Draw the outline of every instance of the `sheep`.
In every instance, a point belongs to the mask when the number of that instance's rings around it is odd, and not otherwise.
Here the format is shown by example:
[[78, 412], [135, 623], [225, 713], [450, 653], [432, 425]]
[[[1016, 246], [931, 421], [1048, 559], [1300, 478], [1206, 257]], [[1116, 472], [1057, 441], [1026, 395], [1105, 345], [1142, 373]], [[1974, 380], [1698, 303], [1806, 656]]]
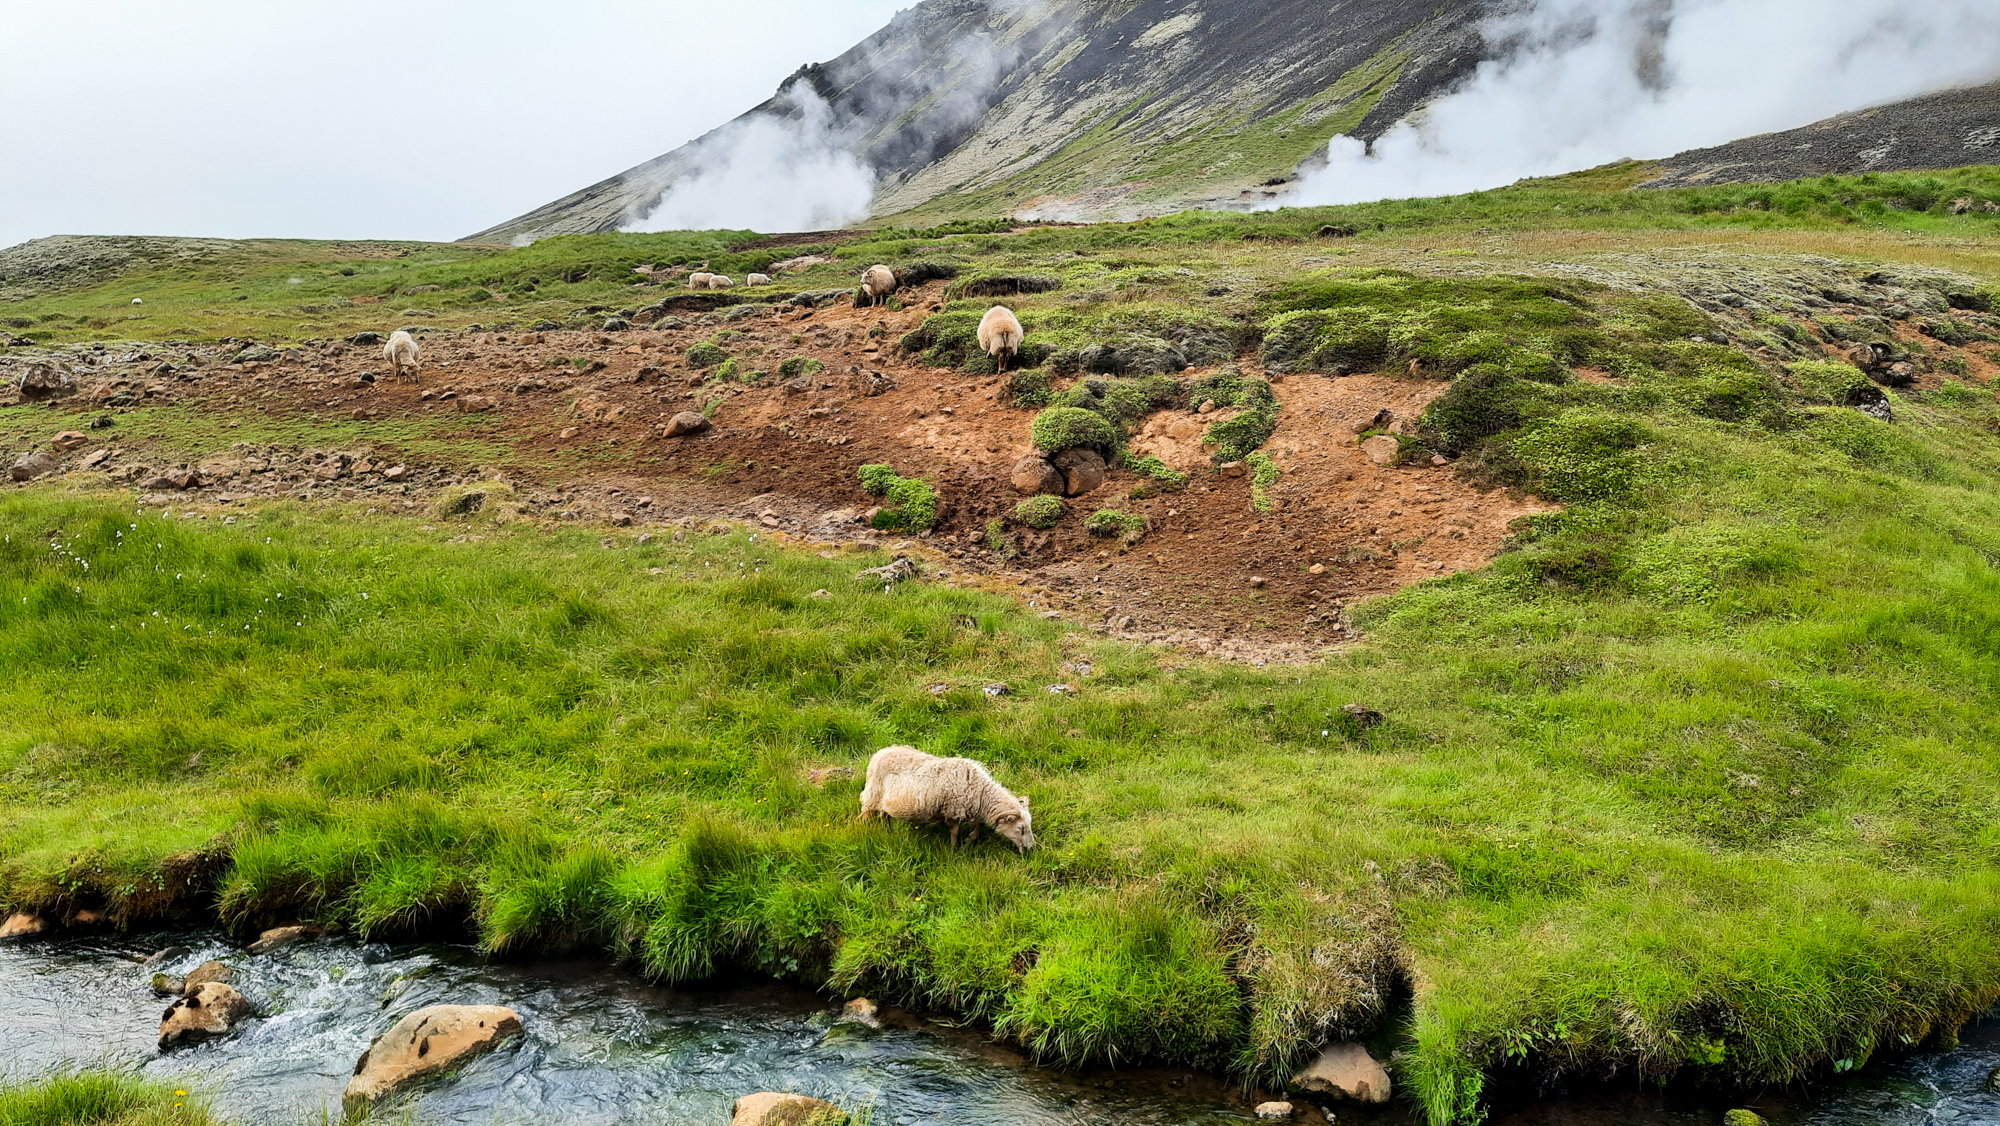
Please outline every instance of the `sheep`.
[[420, 359], [420, 347], [408, 331], [399, 329], [392, 333], [384, 347], [383, 355], [394, 364], [395, 373], [399, 378], [403, 377], [407, 368], [409, 379], [417, 381], [417, 370]]
[[766, 286], [772, 284], [773, 279], [768, 275], [760, 273], [753, 273], [746, 276], [745, 284], [749, 286]]
[[1007, 360], [1019, 352], [1025, 335], [1021, 323], [1011, 310], [1003, 306], [994, 306], [987, 311], [979, 325], [977, 339], [982, 351], [995, 358], [999, 372], [1005, 373]]
[[717, 274], [710, 274], [707, 283], [709, 289], [726, 289], [734, 286], [735, 282], [726, 276]]
[[972, 825], [968, 843], [977, 838], [979, 824], [990, 825], [1024, 853], [1035, 845], [1028, 797], [1013, 795], [995, 781], [983, 765], [971, 759], [934, 757], [907, 745], [886, 747], [871, 757], [861, 798], [863, 821], [879, 814], [887, 818], [925, 824], [944, 822], [951, 824], [951, 843], [956, 848], [961, 827]]
[[689, 287], [696, 290], [709, 288], [709, 282], [714, 275], [710, 273], [697, 271], [689, 276]]
[[863, 273], [861, 286], [855, 291], [855, 307], [866, 307], [881, 303], [899, 288], [899, 281], [894, 271], [886, 265], [876, 264]]

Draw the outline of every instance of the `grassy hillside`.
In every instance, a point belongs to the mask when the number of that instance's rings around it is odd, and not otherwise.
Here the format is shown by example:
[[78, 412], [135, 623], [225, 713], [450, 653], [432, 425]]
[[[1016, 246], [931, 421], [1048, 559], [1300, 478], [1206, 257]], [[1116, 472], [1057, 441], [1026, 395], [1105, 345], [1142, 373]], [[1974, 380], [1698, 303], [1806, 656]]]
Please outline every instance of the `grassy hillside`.
[[[1191, 215], [1115, 227], [880, 232], [802, 280], [847, 278], [862, 260], [953, 259], [968, 277], [1047, 273], [1066, 284], [1021, 305], [1062, 395], [1061, 352], [1113, 333], [1215, 333], [1249, 364], [1304, 373], [1349, 363], [1451, 379], [1411, 443], [1452, 453], [1463, 473], [1567, 506], [1523, 523], [1494, 564], [1356, 608], [1365, 641], [1312, 667], [1248, 668], [1105, 640], [998, 596], [923, 581], [886, 589], [853, 577], [881, 557], [788, 549], [751, 530], [656, 539], [488, 512], [441, 527], [280, 502], [232, 524], [167, 518], [118, 494], [23, 488], [0, 507], [0, 904], [47, 911], [104, 903], [121, 920], [214, 909], [239, 929], [310, 916], [382, 936], [467, 926], [494, 950], [603, 949], [674, 981], [733, 965], [976, 1017], [1056, 1060], [1171, 1058], [1278, 1080], [1329, 1035], [1366, 1037], [1436, 1124], [1475, 1120], [1494, 1075], [1568, 1073], [1758, 1084], [1811, 1080], [1953, 1032], [2000, 996], [1996, 687], [2000, 678], [2000, 407], [1989, 385], [1995, 218], [1947, 213], [1953, 197], [1996, 198], [2000, 172], [1981, 170], [1701, 192], [1624, 193], [1621, 170], [1458, 199], [1252, 216]], [[667, 236], [618, 236], [342, 275], [333, 261], [309, 284], [328, 294], [432, 284], [438, 323], [550, 314], [621, 293], [626, 264], [694, 252]], [[989, 840], [953, 851], [937, 832], [856, 823], [858, 779], [820, 775], [894, 741], [979, 758], [1032, 800], [1041, 848], [1024, 858]], [[1869, 317], [1790, 305], [1806, 251], [1898, 272], [1923, 326], [1924, 381], [1886, 394], [1893, 424], [1845, 406], [1868, 381], [1824, 355]], [[184, 281], [190, 327], [220, 335], [283, 310], [291, 273]], [[1688, 233], [1771, 288], [1755, 316], [1645, 254]], [[131, 277], [1, 307], [56, 340], [88, 338]], [[528, 269], [541, 295], [451, 304]], [[201, 314], [239, 285], [246, 311]], [[569, 252], [592, 276], [552, 283]], [[940, 311], [935, 338], [983, 298]]]

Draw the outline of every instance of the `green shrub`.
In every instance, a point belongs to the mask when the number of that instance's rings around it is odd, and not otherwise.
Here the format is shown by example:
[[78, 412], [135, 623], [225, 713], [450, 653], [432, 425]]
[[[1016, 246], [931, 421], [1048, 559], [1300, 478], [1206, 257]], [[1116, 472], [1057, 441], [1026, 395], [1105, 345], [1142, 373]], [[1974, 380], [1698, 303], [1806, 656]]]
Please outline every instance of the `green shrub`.
[[1120, 446], [1123, 437], [1103, 416], [1093, 411], [1073, 406], [1054, 406], [1041, 411], [1031, 423], [1031, 439], [1035, 448], [1053, 453], [1076, 447], [1091, 447], [1108, 456]]
[[736, 379], [740, 370], [738, 358], [730, 357], [719, 366], [714, 373], [717, 378], [724, 379]]
[[900, 530], [918, 533], [929, 531], [935, 526], [941, 502], [939, 495], [929, 483], [923, 479], [900, 477], [891, 466], [876, 464], [861, 466], [859, 475], [864, 493], [883, 498], [884, 504], [873, 520], [873, 527], [885, 530]]
[[1269, 383], [1265, 380], [1245, 377], [1232, 365], [1196, 383], [1189, 389], [1187, 400], [1190, 409], [1197, 409], [1204, 401], [1213, 401], [1217, 407], [1238, 409], [1241, 413], [1230, 419], [1210, 425], [1203, 443], [1214, 447], [1211, 457], [1216, 464], [1243, 460], [1269, 440], [1277, 425], [1279, 405]]
[[1544, 417], [1553, 411], [1551, 396], [1545, 386], [1509, 375], [1496, 365], [1480, 364], [1459, 374], [1443, 394], [1433, 401], [1419, 420], [1419, 429], [1431, 447], [1453, 457], [1470, 450], [1485, 440], [1513, 430], [1538, 417]]
[[1054, 527], [1066, 514], [1067, 506], [1062, 497], [1046, 494], [1024, 499], [1014, 508], [1014, 517], [1017, 522], [1035, 529], [1044, 530]]
[[1545, 496], [1565, 501], [1590, 501], [1622, 499], [1631, 496], [1639, 478], [1639, 462], [1634, 452], [1652, 436], [1646, 426], [1634, 418], [1575, 410], [1530, 429], [1512, 443], [1512, 455], [1532, 476], [1531, 488]]
[[713, 343], [703, 342], [695, 345], [689, 349], [686, 358], [690, 365], [699, 368], [710, 368], [721, 364], [729, 358], [728, 353]]
[[1282, 470], [1265, 454], [1260, 451], [1248, 454], [1245, 460], [1252, 473], [1251, 481], [1252, 505], [1258, 512], [1271, 512], [1274, 506], [1267, 490], [1282, 476]]
[[1873, 390], [1873, 385], [1861, 370], [1845, 362], [1805, 361], [1789, 365], [1785, 370], [1797, 398], [1806, 403], [1841, 406], [1852, 405], [1862, 396]]
[[1156, 457], [1150, 455], [1136, 459], [1126, 457], [1124, 465], [1137, 475], [1147, 478], [1154, 484], [1153, 492], [1160, 493], [1178, 492], [1184, 488], [1188, 479], [1187, 474], [1172, 468]]
[[1050, 379], [1047, 372], [1040, 370], [1015, 370], [1011, 375], [1007, 394], [1015, 407], [1022, 409], [1038, 409], [1050, 405], [1053, 398]]
[[1143, 537], [1149, 526], [1149, 520], [1144, 515], [1124, 513], [1118, 510], [1105, 509], [1092, 513], [1085, 521], [1085, 529], [1091, 535], [1105, 538], [1119, 537], [1133, 543]]
[[817, 374], [825, 369], [825, 365], [818, 359], [799, 356], [794, 356], [786, 359], [779, 365], [778, 374], [781, 378], [790, 379]]

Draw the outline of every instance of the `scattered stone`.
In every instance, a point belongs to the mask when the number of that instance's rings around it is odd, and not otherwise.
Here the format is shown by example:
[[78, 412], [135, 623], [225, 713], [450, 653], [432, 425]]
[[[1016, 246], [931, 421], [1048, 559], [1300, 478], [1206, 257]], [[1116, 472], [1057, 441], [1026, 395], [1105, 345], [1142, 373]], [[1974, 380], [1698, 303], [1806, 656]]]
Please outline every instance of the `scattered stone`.
[[1284, 1101], [1272, 1101], [1258, 1104], [1254, 1113], [1259, 1120], [1288, 1120], [1293, 1116], [1294, 1108], [1292, 1103]]
[[1205, 399], [1197, 409], [1197, 413], [1204, 415], [1210, 414], [1218, 409], [1213, 400]]
[[356, 345], [373, 345], [383, 343], [384, 337], [379, 332], [365, 331], [356, 334], [349, 338], [350, 343]]
[[184, 978], [174, 976], [164, 972], [155, 972], [150, 978], [150, 988], [159, 996], [178, 996], [187, 992]]
[[79, 431], [64, 431], [56, 435], [51, 442], [51, 449], [60, 452], [67, 452], [79, 449], [88, 444], [89, 440], [87, 435]]
[[155, 967], [177, 958], [183, 957], [192, 952], [190, 947], [179, 945], [174, 945], [162, 949], [149, 956], [140, 963], [141, 967], [148, 968]]
[[109, 415], [101, 415], [91, 420], [88, 426], [89, 429], [96, 430], [110, 428], [116, 425], [115, 419]]
[[218, 960], [211, 960], [203, 963], [184, 977], [183, 992], [207, 983], [233, 984], [234, 976], [234, 969]]
[[2000, 1094], [2000, 1066], [1996, 1066], [1991, 1070], [1986, 1078], [1985, 1087], [1987, 1091]]
[[1222, 475], [1233, 478], [1241, 478], [1247, 474], [1247, 465], [1241, 461], [1231, 461], [1220, 464], [1218, 468]]
[[24, 912], [18, 912], [7, 917], [4, 923], [0, 923], [0, 940], [15, 940], [35, 937], [45, 932], [48, 928], [47, 923], [39, 916]]
[[850, 1000], [844, 1006], [840, 1018], [840, 1022], [857, 1023], [873, 1028], [880, 1026], [878, 1006], [870, 999], [864, 997]]
[[739, 1098], [734, 1105], [730, 1126], [802, 1126], [809, 1122], [814, 1126], [842, 1126], [849, 1121], [848, 1116], [837, 1107], [822, 1100], [794, 1094], [776, 1093], [759, 1093]]
[[495, 405], [491, 399], [484, 396], [472, 395], [461, 396], [456, 400], [458, 409], [462, 413], [478, 413], [491, 410]]
[[1030, 496], [1062, 493], [1065, 487], [1064, 477], [1048, 460], [1038, 453], [1030, 453], [1018, 461], [1011, 472], [1011, 484], [1019, 493]]
[[1308, 574], [1316, 576], [1321, 575], [1325, 573], [1327, 569], [1324, 564], [1314, 563], [1308, 570]]
[[809, 597], [820, 600], [829, 599], [833, 597], [830, 591], [822, 588], [813, 592]]
[[[1362, 1045], [1351, 1041], [1328, 1045], [1314, 1062], [1291, 1080], [1290, 1086], [1299, 1090], [1370, 1104], [1385, 1104], [1391, 1099], [1391, 1081], [1387, 1072]], [[1381, 718], [1378, 713], [1370, 713], [1378, 723]], [[1354, 714], [1355, 705], [1348, 705], [1349, 714]], [[1363, 721], [1363, 727], [1372, 726], [1370, 722]]]
[[139, 487], [144, 490], [153, 492], [172, 491], [186, 491], [199, 488], [203, 483], [199, 473], [189, 470], [181, 470], [151, 476], [142, 481]]
[[314, 937], [318, 933], [315, 928], [302, 925], [293, 925], [269, 929], [261, 933], [258, 939], [247, 948], [251, 955], [260, 955], [282, 947], [295, 944]]
[[684, 411], [676, 414], [662, 428], [663, 435], [668, 438], [673, 438], [696, 434], [706, 431], [711, 428], [711, 422], [706, 416], [697, 412]]
[[1389, 466], [1396, 458], [1401, 448], [1397, 438], [1386, 435], [1378, 435], [1362, 441], [1361, 448], [1371, 462], [1379, 466]]
[[984, 686], [982, 690], [988, 698], [1001, 698], [1011, 695], [1011, 687], [1004, 683], [992, 683]]
[[343, 1094], [343, 1103], [351, 1110], [374, 1102], [414, 1080], [444, 1071], [496, 1047], [503, 1039], [523, 1032], [521, 1020], [514, 1010], [500, 1006], [430, 1006], [410, 1013], [372, 1042], [356, 1063], [352, 1077]]
[[633, 517], [628, 513], [620, 511], [611, 513], [609, 521], [613, 526], [622, 527], [630, 527], [633, 523]]
[[386, 481], [399, 482], [406, 480], [410, 474], [407, 466], [397, 465], [383, 471], [382, 475]]
[[1365, 730], [1378, 725], [1385, 721], [1385, 716], [1379, 712], [1359, 704], [1348, 704], [1343, 707], [1342, 711], [1353, 718], [1361, 729]]
[[1251, 576], [1248, 580], [1248, 585], [1255, 589], [1261, 589], [1268, 585], [1268, 580], [1260, 576]]
[[906, 556], [898, 555], [890, 563], [878, 568], [866, 569], [856, 573], [856, 580], [892, 584], [915, 578], [920, 575], [920, 568], [915, 562]]
[[655, 537], [650, 533], [642, 533], [637, 540], [637, 546], [643, 548], [651, 544]]
[[209, 982], [191, 989], [164, 1012], [159, 1031], [158, 1046], [162, 1052], [178, 1044], [198, 1041], [225, 1034], [239, 1021], [252, 1013], [253, 1007], [247, 998], [230, 985], [217, 982]]
[[58, 469], [58, 461], [46, 451], [36, 450], [23, 455], [14, 462], [9, 470], [11, 479], [15, 481], [29, 481]]
[[1357, 435], [1363, 434], [1372, 429], [1385, 429], [1394, 419], [1393, 412], [1384, 408], [1352, 424], [1352, 432]]
[[1067, 496], [1081, 496], [1094, 491], [1106, 484], [1107, 470], [1103, 457], [1094, 449], [1086, 447], [1075, 447], [1056, 454], [1052, 460], [1053, 467], [1062, 475], [1064, 483], [1063, 493]]
[[1055, 684], [1047, 687], [1046, 691], [1051, 695], [1062, 696], [1073, 696], [1077, 693], [1073, 686], [1066, 684]]

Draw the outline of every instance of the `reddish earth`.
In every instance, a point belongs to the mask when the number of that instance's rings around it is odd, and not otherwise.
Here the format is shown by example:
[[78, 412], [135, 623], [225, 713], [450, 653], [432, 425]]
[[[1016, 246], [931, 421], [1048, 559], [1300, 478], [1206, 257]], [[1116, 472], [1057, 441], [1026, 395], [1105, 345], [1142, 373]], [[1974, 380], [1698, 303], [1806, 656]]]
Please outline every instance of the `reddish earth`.
[[[1413, 420], [1443, 383], [1382, 376], [1280, 378], [1274, 387], [1283, 409], [1267, 451], [1283, 470], [1266, 513], [1253, 508], [1250, 478], [1217, 473], [1199, 442], [1207, 425], [1224, 416], [1170, 410], [1150, 417], [1131, 445], [1191, 474], [1185, 492], [1132, 501], [1140, 477], [1115, 469], [1104, 487], [1071, 501], [1071, 515], [1048, 534], [1010, 525], [1011, 559], [987, 547], [987, 523], [1008, 516], [1020, 499], [1008, 480], [1014, 463], [1029, 451], [1030, 412], [1003, 402], [1004, 381], [929, 367], [895, 349], [941, 295], [935, 286], [906, 296], [905, 310], [834, 308], [763, 313], [728, 323], [709, 313], [673, 330], [428, 335], [421, 384], [388, 379], [378, 347], [331, 344], [270, 365], [209, 365], [196, 382], [155, 384], [155, 394], [230, 412], [395, 419], [474, 407], [484, 416], [464, 436], [513, 446], [505, 474], [532, 508], [551, 518], [634, 520], [638, 525], [745, 518], [805, 542], [876, 544], [931, 556], [949, 579], [1018, 592], [1039, 611], [1085, 616], [1113, 633], [1247, 658], [1301, 657], [1350, 638], [1345, 609], [1358, 600], [1487, 563], [1500, 549], [1511, 521], [1547, 507], [1527, 499], [1471, 489], [1442, 466], [1377, 467], [1357, 445], [1356, 424], [1387, 408], [1398, 421]], [[912, 540], [866, 528], [857, 468], [872, 462], [931, 478], [945, 501], [937, 531]], [[758, 385], [710, 382], [684, 359], [687, 349], [725, 327], [743, 333], [730, 347], [748, 366], [773, 370], [789, 355], [813, 357], [827, 366], [805, 390], [770, 377]], [[1081, 517], [1102, 507], [1147, 515], [1150, 532], [1132, 546], [1086, 535]], [[387, 438], [338, 473], [341, 490], [374, 488], [399, 456]], [[720, 398], [712, 430], [691, 437], [663, 438], [662, 421]], [[334, 483], [323, 471], [284, 492], [325, 494]], [[409, 478], [421, 486], [466, 479], [433, 469]], [[894, 388], [867, 395], [873, 372], [889, 377]], [[214, 498], [227, 481], [181, 499]]]

